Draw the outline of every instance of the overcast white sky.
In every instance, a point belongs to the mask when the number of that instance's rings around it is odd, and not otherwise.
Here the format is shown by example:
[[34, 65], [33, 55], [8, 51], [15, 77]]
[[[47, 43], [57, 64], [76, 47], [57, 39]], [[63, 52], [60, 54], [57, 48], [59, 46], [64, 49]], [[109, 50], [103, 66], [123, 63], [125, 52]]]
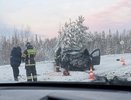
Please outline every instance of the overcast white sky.
[[99, 31], [106, 30], [110, 29], [115, 30], [131, 29], [131, 0], [0, 0], [0, 30], [4, 30], [4, 28], [9, 27], [14, 27], [20, 28], [27, 25], [30, 26], [31, 30], [36, 33], [41, 35], [45, 35], [48, 37], [54, 37], [56, 36], [60, 26], [61, 26], [67, 21], [68, 21], [70, 17], [73, 21], [74, 20], [80, 15], [84, 16], [86, 21], [85, 20], [85, 25], [89, 26], [90, 31]]

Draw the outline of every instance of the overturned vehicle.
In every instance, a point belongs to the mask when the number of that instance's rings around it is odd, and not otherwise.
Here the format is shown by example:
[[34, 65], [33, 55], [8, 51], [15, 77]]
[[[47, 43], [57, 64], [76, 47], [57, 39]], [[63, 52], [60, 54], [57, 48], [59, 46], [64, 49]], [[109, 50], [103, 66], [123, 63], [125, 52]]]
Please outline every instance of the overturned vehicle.
[[88, 53], [90, 52], [86, 49], [82, 50], [78, 50], [72, 49], [62, 50], [60, 47], [56, 52], [55, 63], [56, 67], [56, 71], [61, 71], [58, 69], [62, 68], [68, 71], [82, 71], [89, 70], [91, 67], [94, 71], [94, 67], [92, 66], [96, 65], [99, 65], [100, 63], [100, 49], [95, 49], [92, 53]]

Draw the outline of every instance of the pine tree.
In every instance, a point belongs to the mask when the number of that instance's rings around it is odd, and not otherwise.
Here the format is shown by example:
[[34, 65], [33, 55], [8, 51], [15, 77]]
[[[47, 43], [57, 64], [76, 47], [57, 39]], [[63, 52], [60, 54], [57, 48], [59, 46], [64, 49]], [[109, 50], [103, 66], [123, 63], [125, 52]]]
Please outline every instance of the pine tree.
[[83, 25], [84, 19], [85, 18], [81, 16], [80, 15], [76, 21], [71, 21], [71, 19], [69, 23], [65, 23], [64, 28], [63, 27], [59, 33], [59, 42], [58, 40], [59, 44], [58, 42], [59, 46], [61, 46], [62, 48], [69, 49], [81, 49], [85, 47], [86, 45], [86, 43], [89, 37], [89, 35], [87, 31], [88, 29], [87, 27]]

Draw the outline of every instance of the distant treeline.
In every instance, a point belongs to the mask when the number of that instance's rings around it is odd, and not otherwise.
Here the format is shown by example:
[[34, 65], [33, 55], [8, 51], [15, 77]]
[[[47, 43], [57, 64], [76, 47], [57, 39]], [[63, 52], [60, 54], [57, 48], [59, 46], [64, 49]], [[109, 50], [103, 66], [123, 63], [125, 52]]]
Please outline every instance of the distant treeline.
[[[90, 52], [97, 48], [99, 48], [101, 51], [101, 55], [114, 54], [119, 54], [123, 52], [123, 49], [125, 53], [131, 53], [131, 31], [129, 31], [123, 30], [123, 32], [119, 32], [118, 30], [114, 33], [112, 33], [110, 29], [108, 33], [104, 32], [94, 32], [96, 33], [89, 32], [89, 31], [88, 27], [83, 25], [84, 19], [84, 17], [79, 16], [77, 21], [71, 21], [68, 23], [66, 22], [64, 26], [59, 30], [58, 35], [59, 33], [58, 37], [50, 39], [46, 38], [47, 39], [41, 39], [41, 37], [37, 35], [32, 34], [29, 29], [22, 30], [22, 31], [14, 29], [14, 34], [11, 36], [10, 37], [2, 35], [0, 37], [0, 65], [5, 64], [9, 64], [10, 62], [10, 55], [11, 49], [15, 46], [19, 45], [22, 49], [22, 51], [24, 51], [26, 47], [25, 48], [26, 41], [31, 42], [36, 49], [37, 51], [36, 61], [51, 60], [53, 60], [55, 55], [55, 50], [60, 46], [63, 48], [87, 48]], [[124, 41], [124, 45], [122, 46], [120, 43], [120, 41]]]

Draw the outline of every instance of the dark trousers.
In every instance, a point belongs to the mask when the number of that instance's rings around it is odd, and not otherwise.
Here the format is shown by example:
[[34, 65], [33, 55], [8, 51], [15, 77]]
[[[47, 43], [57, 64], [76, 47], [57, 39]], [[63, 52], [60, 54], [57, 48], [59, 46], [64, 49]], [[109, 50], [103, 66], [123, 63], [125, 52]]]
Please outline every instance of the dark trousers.
[[33, 81], [37, 81], [37, 77], [36, 68], [33, 64], [33, 66], [28, 66], [24, 67], [26, 68], [26, 71], [27, 81], [32, 82]]
[[14, 80], [18, 81], [16, 80], [18, 80], [19, 72], [19, 68], [17, 67], [12, 67], [13, 71]]

